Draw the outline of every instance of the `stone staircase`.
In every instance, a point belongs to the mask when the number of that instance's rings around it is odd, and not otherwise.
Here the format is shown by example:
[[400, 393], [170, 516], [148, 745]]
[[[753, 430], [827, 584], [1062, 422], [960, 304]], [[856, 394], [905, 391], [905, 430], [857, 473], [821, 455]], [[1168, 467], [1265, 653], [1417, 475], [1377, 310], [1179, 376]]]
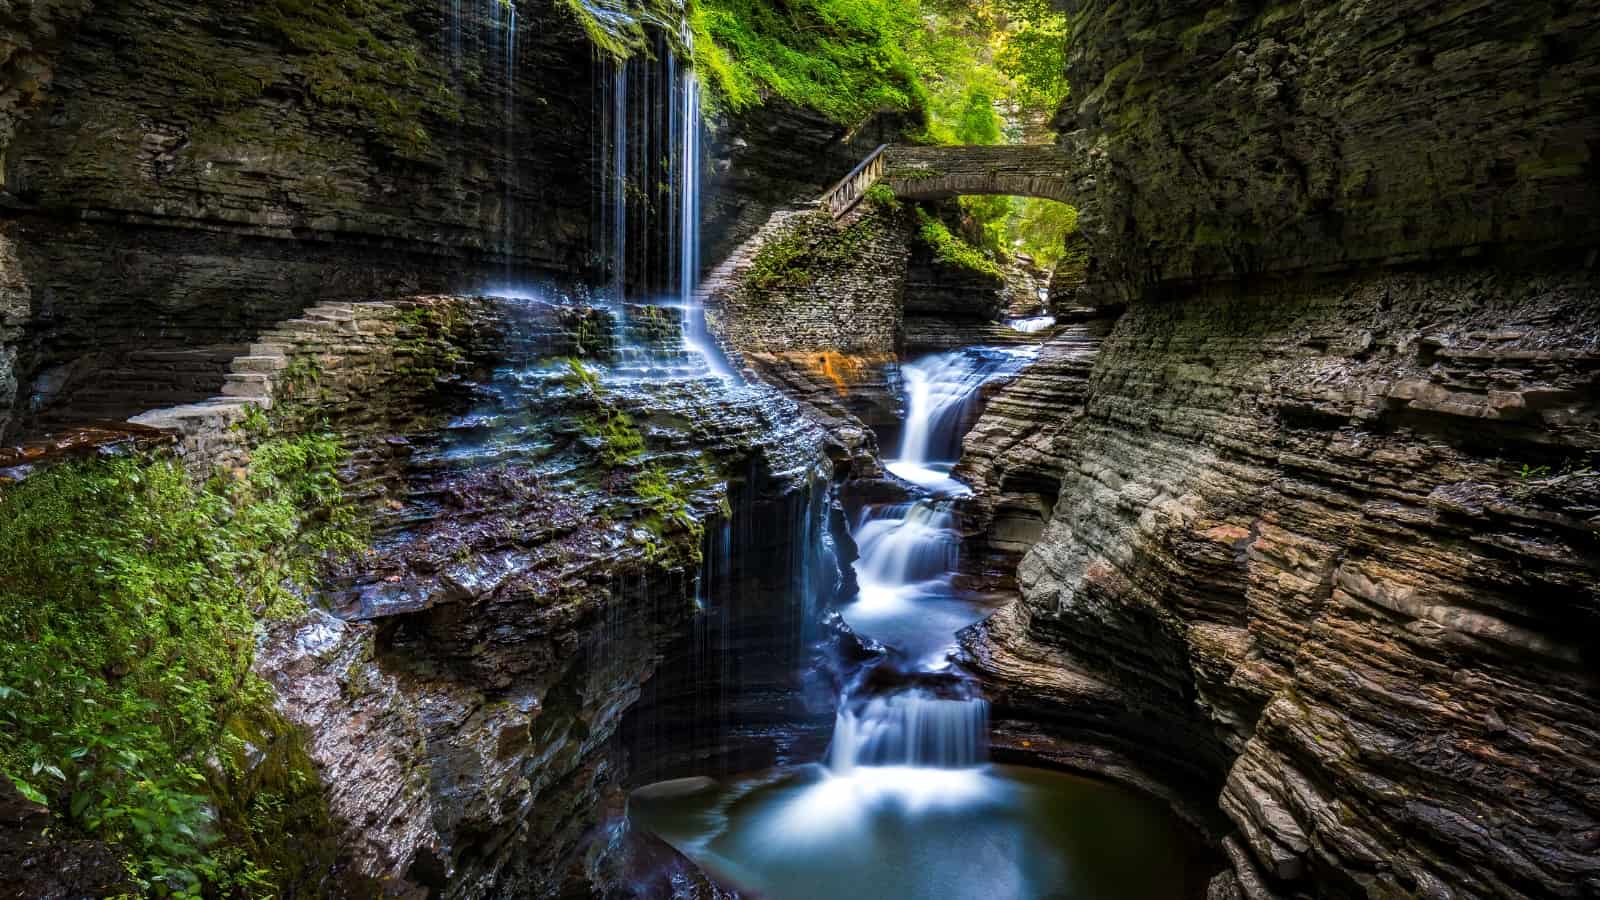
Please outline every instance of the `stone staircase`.
[[712, 339], [716, 341], [723, 353], [736, 369], [744, 367], [741, 355], [722, 335], [716, 325], [720, 315], [724, 293], [739, 284], [749, 270], [756, 256], [773, 235], [784, 232], [786, 224], [798, 216], [815, 215], [816, 206], [807, 205], [782, 208], [774, 212], [761, 227], [704, 277], [697, 289], [695, 300], [706, 312]]
[[244, 354], [234, 358], [224, 376], [220, 394], [198, 401], [151, 410], [129, 418], [129, 423], [177, 432], [180, 451], [192, 470], [202, 471], [240, 451], [235, 426], [255, 408], [270, 409], [281, 390], [285, 376], [296, 357], [344, 357], [353, 353], [370, 352], [392, 337], [396, 307], [390, 304], [326, 302], [306, 309], [299, 318], [287, 320], [261, 333]]

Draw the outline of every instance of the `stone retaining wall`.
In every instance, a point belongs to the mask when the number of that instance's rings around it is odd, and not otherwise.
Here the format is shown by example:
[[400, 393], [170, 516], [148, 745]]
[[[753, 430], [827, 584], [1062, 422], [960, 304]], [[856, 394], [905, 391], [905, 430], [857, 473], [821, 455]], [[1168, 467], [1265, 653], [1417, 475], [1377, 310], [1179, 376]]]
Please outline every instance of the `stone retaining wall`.
[[[705, 300], [708, 322], [720, 341], [734, 354], [822, 351], [858, 354], [893, 353], [898, 340], [910, 247], [910, 227], [899, 214], [872, 206], [869, 202], [836, 223], [825, 213], [814, 210], [780, 212], [741, 250], [706, 281]], [[788, 257], [780, 277], [771, 274], [770, 270], [779, 257]], [[841, 260], [823, 262], [830, 249], [843, 251]]]

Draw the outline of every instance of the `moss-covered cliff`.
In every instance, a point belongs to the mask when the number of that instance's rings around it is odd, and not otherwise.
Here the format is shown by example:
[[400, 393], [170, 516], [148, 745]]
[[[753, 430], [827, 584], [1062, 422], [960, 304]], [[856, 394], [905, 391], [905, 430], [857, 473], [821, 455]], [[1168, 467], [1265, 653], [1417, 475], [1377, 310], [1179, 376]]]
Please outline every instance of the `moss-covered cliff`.
[[[1080, 2], [1072, 3], [1071, 99], [1058, 120], [1087, 168], [1077, 184], [1091, 254], [1086, 298], [1131, 300], [1083, 380], [1065, 368], [1022, 379], [998, 399], [979, 433], [1019, 437], [1010, 457], [982, 450], [968, 462], [1000, 527], [987, 546], [1003, 553], [1031, 547], [1020, 567], [1022, 601], [970, 636], [968, 646], [995, 698], [999, 741], [1011, 751], [1166, 785], [1222, 839], [1233, 869], [1215, 883], [1213, 897], [1580, 897], [1597, 890], [1594, 717], [1599, 527], [1594, 517], [1600, 364], [1592, 340], [1599, 303], [1594, 147], [1600, 9], [1594, 3]], [[1040, 427], [1040, 397], [1056, 397], [1064, 409]]]
[[1594, 112], [1600, 76], [1593, 5], [1586, 2], [1487, 3], [1420, 0], [1393, 3], [1178, 0], [1126, 3], [1077, 0], [1069, 5], [1073, 31], [1068, 67], [1074, 93], [1056, 120], [1068, 146], [1091, 166], [1079, 184], [1100, 278], [1133, 287], [1169, 280], [1483, 256], [1511, 256], [1592, 245], [1596, 238]]

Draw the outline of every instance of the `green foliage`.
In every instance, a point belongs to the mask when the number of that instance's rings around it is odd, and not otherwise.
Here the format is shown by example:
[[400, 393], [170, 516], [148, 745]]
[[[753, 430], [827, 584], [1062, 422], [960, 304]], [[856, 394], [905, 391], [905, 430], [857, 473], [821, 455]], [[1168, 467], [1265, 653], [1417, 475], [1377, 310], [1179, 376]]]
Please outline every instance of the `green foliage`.
[[962, 214], [961, 237], [993, 257], [1003, 259], [1014, 253], [1025, 253], [1044, 269], [1052, 269], [1061, 264], [1083, 264], [1086, 260], [1075, 258], [1085, 254], [1087, 249], [1081, 240], [1070, 240], [1077, 234], [1077, 210], [1069, 205], [1045, 199], [1000, 197], [965, 197], [958, 199]]
[[913, 110], [923, 104], [917, 69], [909, 49], [921, 31], [918, 0], [789, 0], [781, 5], [761, 0], [696, 0], [690, 13], [695, 40], [695, 62], [727, 105], [736, 110], [758, 103], [769, 92], [797, 104], [815, 109], [843, 124], [855, 124], [878, 110]]
[[1047, 121], [1065, 97], [1066, 18], [1045, 0], [922, 0], [924, 28], [911, 48], [928, 98], [929, 119], [923, 138], [933, 143], [966, 144], [993, 144], [1023, 140], [1026, 123]]
[[287, 614], [302, 608], [296, 592], [309, 584], [319, 557], [359, 549], [353, 510], [345, 501], [335, 472], [345, 456], [333, 435], [268, 440], [254, 450], [248, 470], [195, 487], [176, 460], [129, 457], [64, 464], [37, 474], [0, 496], [0, 771], [49, 805], [65, 832], [101, 838], [124, 849], [131, 878], [148, 891], [184, 896], [197, 894], [204, 884], [250, 894], [273, 880], [273, 870], [217, 841], [237, 824], [218, 819], [207, 760], [233, 758], [229, 723], [270, 716], [268, 690], [250, 671], [258, 616]]
[[973, 196], [959, 198], [958, 204], [962, 213], [961, 227], [959, 236], [997, 261], [1009, 258], [1012, 242], [1008, 227], [1017, 205], [1017, 198], [995, 196]]
[[1051, 114], [1066, 99], [1069, 89], [1065, 73], [1069, 31], [1066, 15], [1055, 8], [1051, 0], [998, 0], [994, 3], [1004, 20], [996, 44], [995, 61], [998, 68], [1013, 80], [1016, 101], [1025, 106]]
[[891, 212], [897, 212], [902, 208], [902, 204], [891, 187], [883, 181], [879, 181], [870, 186], [863, 195], [865, 201], [881, 209]]
[[917, 213], [920, 224], [919, 235], [923, 242], [932, 249], [937, 259], [945, 263], [998, 278], [1004, 277], [997, 262], [977, 248], [953, 234], [944, 223], [919, 207]]
[[[1019, 137], [1020, 129], [1006, 121], [1021, 111], [1036, 119], [1046, 119], [1065, 96], [1066, 17], [1043, 0], [789, 0], [694, 0], [690, 8], [695, 66], [718, 99], [735, 111], [758, 104], [769, 94], [818, 110], [841, 124], [854, 125], [878, 110], [921, 112], [927, 120], [922, 138], [939, 143], [992, 144]], [[613, 34], [585, 10], [580, 0], [564, 0], [582, 17], [596, 44], [614, 54], [628, 55], [634, 42], [628, 36]]]
[[747, 287], [760, 293], [803, 287], [813, 283], [818, 275], [843, 269], [855, 262], [870, 243], [881, 234], [882, 223], [873, 215], [862, 216], [846, 226], [840, 227], [826, 214], [820, 212], [799, 222], [794, 229], [764, 244], [753, 257], [744, 282]]
[[[646, 16], [612, 16], [603, 21], [583, 0], [560, 0], [561, 4], [583, 27], [592, 44], [602, 52], [616, 59], [624, 59], [647, 50], [649, 42], [642, 23]], [[668, 22], [676, 17], [677, 11], [661, 0], [648, 0], [645, 4], [653, 18]], [[511, 0], [501, 0], [508, 6]]]
[[[1077, 233], [1078, 211], [1071, 205], [1043, 199], [1027, 198], [1018, 201], [1008, 225], [1008, 230], [1014, 249], [1032, 256], [1041, 267], [1050, 270], [1067, 260], [1068, 238]], [[1078, 247], [1078, 253], [1084, 252], [1084, 248]]]

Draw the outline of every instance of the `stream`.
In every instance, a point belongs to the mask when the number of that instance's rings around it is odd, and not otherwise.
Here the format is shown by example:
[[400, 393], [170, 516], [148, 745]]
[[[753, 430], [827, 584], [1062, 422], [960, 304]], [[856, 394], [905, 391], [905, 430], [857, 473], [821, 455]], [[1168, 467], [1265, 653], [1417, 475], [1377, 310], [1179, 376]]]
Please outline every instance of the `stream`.
[[1065, 774], [991, 763], [987, 752], [988, 708], [975, 681], [953, 662], [957, 632], [989, 615], [991, 605], [955, 585], [960, 539], [956, 529], [957, 504], [971, 491], [950, 475], [986, 384], [1016, 375], [1035, 357], [1035, 349], [977, 347], [918, 359], [902, 367], [907, 409], [899, 452], [887, 468], [915, 489], [907, 502], [867, 506], [851, 526], [861, 556], [854, 565], [860, 591], [839, 610], [844, 621], [876, 658], [843, 680], [829, 749], [821, 760], [720, 780], [702, 777], [666, 781], [634, 791], [629, 803], [630, 823], [661, 838], [735, 890], [780, 900], [863, 898], [1098, 898], [1102, 900], [1173, 900], [1194, 895], [1197, 884], [1187, 864], [1190, 840], [1163, 804], [1112, 786]]

